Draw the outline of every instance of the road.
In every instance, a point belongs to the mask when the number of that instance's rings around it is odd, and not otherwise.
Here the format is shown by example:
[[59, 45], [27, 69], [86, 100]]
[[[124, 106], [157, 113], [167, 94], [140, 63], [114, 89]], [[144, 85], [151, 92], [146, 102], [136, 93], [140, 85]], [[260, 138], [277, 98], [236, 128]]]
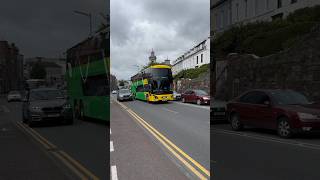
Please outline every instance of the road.
[[198, 179], [200, 178], [209, 179], [210, 175], [210, 133], [209, 106], [201, 106], [176, 102], [172, 102], [159, 104], [149, 104], [145, 102], [136, 100], [135, 101], [117, 102], [114, 96], [111, 105], [111, 136], [110, 140], [113, 146], [111, 153], [111, 166], [116, 167], [119, 179], [154, 179]]
[[72, 125], [47, 124], [31, 128], [21, 123], [21, 113], [22, 107], [21, 102], [15, 102], [7, 103], [3, 97], [0, 100], [0, 131], [0, 141], [1, 147], [0, 160], [0, 179], [56, 179], [81, 179], [85, 178], [100, 179], [108, 179], [109, 175], [108, 165], [109, 159], [107, 139], [109, 135], [106, 125], [101, 123], [86, 121], [77, 121]]
[[320, 174], [319, 170], [320, 162], [320, 135], [302, 135], [292, 139], [283, 139], [278, 137], [274, 131], [264, 130], [251, 128], [238, 132], [233, 132], [228, 124], [215, 124], [211, 126], [211, 139], [212, 167], [215, 180], [227, 180], [231, 179], [244, 180], [271, 180], [284, 180], [288, 179], [293, 180], [311, 180], [320, 179]]

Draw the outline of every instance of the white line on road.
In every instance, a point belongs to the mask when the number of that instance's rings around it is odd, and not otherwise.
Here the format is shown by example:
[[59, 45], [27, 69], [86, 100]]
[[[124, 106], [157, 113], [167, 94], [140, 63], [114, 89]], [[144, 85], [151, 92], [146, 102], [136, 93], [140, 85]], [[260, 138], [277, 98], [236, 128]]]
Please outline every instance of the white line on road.
[[113, 152], [114, 150], [113, 141], [110, 141], [110, 152]]
[[167, 108], [163, 107], [164, 110], [171, 112], [175, 114], [179, 114], [177, 113], [179, 112], [171, 110]]
[[10, 112], [9, 108], [3, 105], [1, 106], [4, 112], [9, 113]]
[[249, 138], [254, 139], [265, 141], [274, 142], [284, 144], [301, 147], [318, 150], [320, 150], [320, 146], [319, 144], [305, 143], [294, 140], [283, 140], [275, 138], [262, 136], [258, 135], [252, 135], [245, 133], [235, 132], [227, 130], [217, 129], [218, 128], [213, 128], [212, 131], [213, 132], [226, 134], [240, 136]]
[[117, 170], [116, 166], [111, 166], [111, 179], [114, 180], [118, 180]]
[[210, 106], [205, 106], [192, 104], [179, 102], [172, 101], [172, 103], [183, 105], [193, 107], [200, 108], [208, 110], [210, 110]]
[[110, 134], [112, 134], [111, 129], [110, 127]]

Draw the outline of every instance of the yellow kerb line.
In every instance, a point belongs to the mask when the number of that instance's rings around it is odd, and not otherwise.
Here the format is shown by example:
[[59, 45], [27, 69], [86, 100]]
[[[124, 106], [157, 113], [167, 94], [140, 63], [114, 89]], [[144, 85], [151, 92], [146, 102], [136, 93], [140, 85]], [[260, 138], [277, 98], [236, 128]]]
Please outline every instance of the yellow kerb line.
[[[132, 111], [137, 117], [138, 117], [149, 127], [157, 134], [173, 147], [175, 149], [190, 161], [196, 166], [203, 172], [208, 176], [210, 177], [210, 172], [203, 167], [202, 165], [192, 158], [182, 150], [173, 143], [158, 131], [149, 124], [146, 122], [134, 112]], [[128, 108], [124, 105], [123, 104], [118, 102], [119, 104], [127, 109], [130, 109]]]
[[[92, 173], [84, 167], [78, 162], [71, 157], [66, 153], [60, 150], [58, 151], [60, 152], [53, 152], [54, 155], [58, 158], [66, 165], [76, 174], [82, 179], [88, 179], [85, 175], [89, 176], [90, 178], [94, 180], [98, 180], [99, 178], [97, 177]], [[17, 125], [21, 127], [32, 136], [39, 142], [47, 149], [53, 148], [57, 148], [56, 146], [51, 143], [39, 134], [39, 133], [32, 129], [27, 127], [20, 122], [18, 122]], [[80, 169], [83, 172], [80, 172], [74, 167], [75, 166]], [[71, 164], [75, 165], [73, 167]]]
[[138, 117], [130, 110], [127, 111], [144, 127], [157, 139], [174, 155], [177, 158], [188, 168], [196, 175], [202, 180], [203, 180], [207, 179], [198, 171], [191, 165], [178, 154], [168, 145], [157, 135], [145, 124], [141, 121], [139, 117]]

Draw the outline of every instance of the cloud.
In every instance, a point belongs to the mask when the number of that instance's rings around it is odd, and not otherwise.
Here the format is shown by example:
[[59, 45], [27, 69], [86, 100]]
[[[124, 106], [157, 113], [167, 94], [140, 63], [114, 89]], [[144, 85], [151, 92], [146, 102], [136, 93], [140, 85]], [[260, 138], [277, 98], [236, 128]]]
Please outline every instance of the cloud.
[[137, 65], [142, 66], [146, 64], [152, 48], [154, 49], [158, 60], [162, 61], [166, 58], [173, 60], [192, 47], [209, 36], [210, 27], [209, 16], [209, 0], [161, 0], [141, 0], [137, 1], [133, 0], [112, 0], [110, 8], [111, 10], [111, 72], [116, 75], [118, 79], [128, 79], [138, 71]]

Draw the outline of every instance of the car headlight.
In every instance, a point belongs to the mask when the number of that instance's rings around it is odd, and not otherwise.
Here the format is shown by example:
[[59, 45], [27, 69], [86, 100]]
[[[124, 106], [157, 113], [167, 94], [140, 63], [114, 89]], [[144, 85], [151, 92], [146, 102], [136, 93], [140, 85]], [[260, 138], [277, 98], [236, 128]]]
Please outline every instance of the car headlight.
[[38, 112], [42, 110], [41, 109], [39, 106], [31, 106], [30, 109], [32, 111]]
[[209, 100], [209, 98], [205, 97], [202, 98], [205, 100]]
[[302, 119], [317, 119], [319, 118], [315, 115], [307, 113], [303, 113], [299, 112], [297, 113], [299, 118]]
[[68, 103], [67, 103], [63, 105], [63, 109], [70, 109], [71, 107], [72, 106]]

